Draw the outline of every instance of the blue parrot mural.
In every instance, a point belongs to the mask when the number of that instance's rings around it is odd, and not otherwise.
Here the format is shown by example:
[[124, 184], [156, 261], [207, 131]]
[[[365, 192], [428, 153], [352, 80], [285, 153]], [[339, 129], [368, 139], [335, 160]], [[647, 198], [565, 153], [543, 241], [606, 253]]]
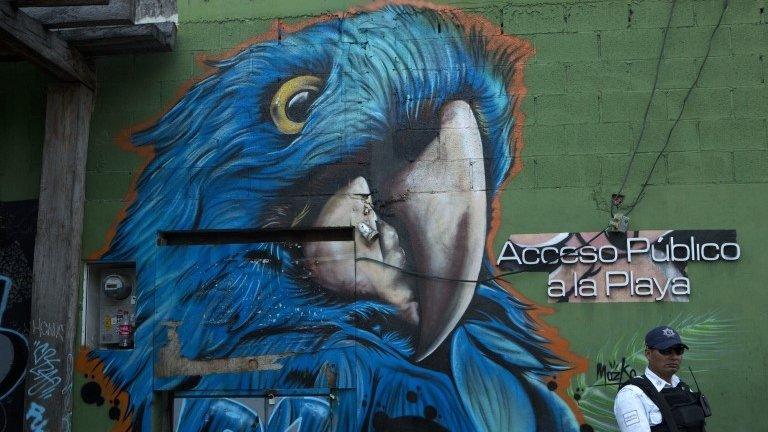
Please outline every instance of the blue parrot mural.
[[[135, 196], [102, 259], [135, 262], [138, 277], [135, 346], [133, 350], [94, 350], [90, 354], [116, 388], [130, 396], [123, 413], [135, 431], [151, 431], [153, 395], [160, 391], [225, 397], [189, 397], [181, 407], [176, 430], [430, 431], [575, 431], [580, 427], [568, 403], [545, 382], [572, 367], [552, 347], [527, 305], [493, 280], [494, 266], [485, 249], [496, 213], [495, 200], [519, 153], [523, 64], [532, 51], [526, 42], [503, 34], [484, 20], [435, 6], [386, 4], [279, 32], [276, 38], [249, 44], [230, 57], [212, 63], [213, 72], [192, 87], [151, 126], [132, 135], [132, 144], [155, 151], [136, 183]], [[158, 245], [158, 232], [355, 226], [351, 241], [292, 241], [206, 245]], [[273, 391], [282, 396], [321, 388], [333, 393], [329, 403], [282, 401], [269, 418], [257, 418], [232, 397]]]

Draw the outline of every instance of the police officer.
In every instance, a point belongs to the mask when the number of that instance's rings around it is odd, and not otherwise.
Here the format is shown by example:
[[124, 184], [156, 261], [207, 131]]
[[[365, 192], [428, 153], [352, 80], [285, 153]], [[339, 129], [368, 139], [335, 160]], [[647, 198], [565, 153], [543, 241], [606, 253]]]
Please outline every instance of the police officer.
[[660, 326], [649, 331], [645, 337], [645, 353], [648, 363], [644, 375], [630, 379], [620, 388], [614, 403], [614, 413], [621, 432], [653, 432], [704, 431], [705, 420], [710, 414], [706, 398], [699, 393], [694, 392], [675, 374], [679, 370], [684, 351], [689, 347], [683, 343], [678, 332], [667, 326]]

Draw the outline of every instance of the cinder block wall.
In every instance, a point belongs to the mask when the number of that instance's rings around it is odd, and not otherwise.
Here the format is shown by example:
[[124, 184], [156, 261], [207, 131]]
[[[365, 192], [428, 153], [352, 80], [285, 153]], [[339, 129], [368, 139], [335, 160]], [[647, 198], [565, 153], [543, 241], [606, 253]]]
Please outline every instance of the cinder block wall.
[[[768, 216], [768, 135], [768, 92], [765, 59], [768, 49], [768, 4], [763, 0], [732, 0], [715, 35], [707, 63], [655, 168], [644, 198], [631, 215], [631, 229], [736, 229], [743, 256], [737, 264], [692, 265], [688, 270], [694, 285], [689, 303], [547, 305], [545, 274], [519, 275], [510, 281], [530, 302], [550, 309], [542, 319], [569, 343], [570, 350], [587, 361], [585, 369], [569, 383], [569, 395], [584, 395], [595, 381], [596, 363], [620, 359], [627, 344], [659, 322], [695, 323], [705, 339], [709, 330], [713, 339], [727, 331], [726, 344], [697, 357], [697, 379], [710, 398], [715, 414], [710, 423], [712, 430], [753, 431], [762, 400], [768, 340], [764, 311], [768, 303], [762, 287], [768, 276], [763, 256], [768, 233], [762, 221]], [[504, 2], [473, 0], [447, 2], [457, 9], [486, 17], [505, 33], [530, 41], [536, 51], [525, 67], [525, 85], [522, 169], [501, 194], [499, 229], [491, 247], [497, 252], [509, 234], [592, 231], [602, 230], [609, 218], [609, 197], [620, 186], [642, 126], [643, 115], [650, 98], [671, 1], [646, 0], [542, 1], [515, 0]], [[276, 19], [289, 25], [361, 5], [343, 1], [303, 2], [269, 2], [206, 0], [179, 1], [179, 39], [174, 53], [122, 56], [97, 59], [99, 87], [92, 123], [88, 159], [83, 258], [97, 257], [131, 197], [132, 181], [143, 168], [143, 156], [126, 150], [127, 137], [170, 106], [186, 87], [204, 74], [199, 59], [218, 56], [269, 30]], [[677, 0], [645, 129], [624, 193], [634, 199], [681, 111], [682, 102], [694, 80], [723, 6], [722, 0]], [[27, 65], [0, 64], [0, 201], [36, 198], [42, 135], [44, 78]], [[76, 374], [74, 428], [79, 431], [106, 430], [118, 426], [109, 410], [119, 405], [105, 393], [102, 405], [78, 396], [93, 377]], [[592, 418], [589, 424], [596, 430], [616, 430], [610, 418]], [[611, 351], [617, 358], [601, 357]]]
[[[582, 2], [578, 3], [513, 5], [503, 8], [505, 30], [515, 34], [518, 28], [533, 41], [538, 52], [525, 72], [530, 96], [526, 103], [526, 154], [529, 167], [522, 176], [529, 179], [525, 184], [537, 188], [587, 187], [600, 191], [614, 187], [623, 177], [628, 161], [627, 156], [638, 137], [644, 112], [653, 84], [663, 33], [671, 1], [641, 1], [637, 2]], [[707, 64], [652, 179], [654, 185], [751, 183], [764, 181], [766, 129], [764, 97], [764, 42], [766, 35], [764, 3], [759, 1], [732, 2], [722, 24], [715, 37]], [[629, 184], [636, 185], [642, 181], [680, 110], [682, 100], [693, 81], [707, 48], [707, 41], [718, 19], [722, 1], [678, 2], [660, 68], [658, 87], [649, 114], [649, 122]], [[579, 173], [572, 173], [575, 166], [582, 168]]]
[[31, 65], [20, 63], [0, 63], [0, 74], [3, 78], [0, 83], [0, 146], [3, 156], [0, 160], [0, 201], [16, 201], [36, 198], [38, 194], [43, 135], [44, 107], [44, 83], [48, 80]]

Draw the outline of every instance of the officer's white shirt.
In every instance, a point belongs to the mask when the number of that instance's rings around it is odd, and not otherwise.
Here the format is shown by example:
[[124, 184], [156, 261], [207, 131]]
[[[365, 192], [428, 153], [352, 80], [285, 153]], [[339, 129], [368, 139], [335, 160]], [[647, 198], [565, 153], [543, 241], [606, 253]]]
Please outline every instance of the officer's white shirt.
[[[621, 432], [650, 432], [650, 427], [662, 423], [662, 416], [660, 410], [640, 388], [634, 385], [627, 385], [620, 390], [617, 395], [614, 404], [614, 413]], [[667, 382], [655, 374], [650, 369], [646, 368], [645, 375], [658, 391], [667, 388], [675, 387], [681, 381], [677, 375], [673, 375], [671, 384]]]

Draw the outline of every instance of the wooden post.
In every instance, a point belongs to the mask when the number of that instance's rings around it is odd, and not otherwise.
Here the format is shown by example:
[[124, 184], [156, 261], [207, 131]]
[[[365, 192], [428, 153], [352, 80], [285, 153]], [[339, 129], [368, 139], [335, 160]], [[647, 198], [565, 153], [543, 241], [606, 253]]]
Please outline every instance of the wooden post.
[[72, 381], [77, 303], [81, 258], [81, 240], [84, 203], [84, 180], [90, 120], [95, 95], [92, 90], [80, 83], [63, 83], [52, 85], [48, 88], [36, 240], [34, 255], [31, 306], [30, 351], [25, 386], [24, 431], [70, 431], [72, 411]]

